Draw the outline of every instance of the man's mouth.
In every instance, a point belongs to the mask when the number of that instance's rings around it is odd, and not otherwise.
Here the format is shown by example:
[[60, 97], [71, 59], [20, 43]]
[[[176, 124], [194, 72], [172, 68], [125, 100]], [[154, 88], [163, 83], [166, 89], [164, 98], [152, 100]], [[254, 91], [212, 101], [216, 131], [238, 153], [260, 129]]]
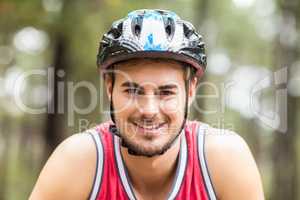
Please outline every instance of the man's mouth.
[[166, 125], [166, 122], [162, 123], [150, 124], [140, 123], [132, 122], [134, 126], [135, 125], [137, 128], [147, 131], [157, 131], [159, 130]]

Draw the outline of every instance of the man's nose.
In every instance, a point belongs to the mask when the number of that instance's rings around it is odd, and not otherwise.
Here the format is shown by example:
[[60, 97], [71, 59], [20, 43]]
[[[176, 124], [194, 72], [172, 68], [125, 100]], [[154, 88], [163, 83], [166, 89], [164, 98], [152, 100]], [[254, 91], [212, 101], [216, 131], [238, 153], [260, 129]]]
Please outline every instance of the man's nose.
[[150, 117], [159, 113], [159, 109], [160, 105], [159, 101], [156, 97], [155, 95], [144, 95], [140, 100], [138, 104], [138, 108], [141, 114], [145, 115]]

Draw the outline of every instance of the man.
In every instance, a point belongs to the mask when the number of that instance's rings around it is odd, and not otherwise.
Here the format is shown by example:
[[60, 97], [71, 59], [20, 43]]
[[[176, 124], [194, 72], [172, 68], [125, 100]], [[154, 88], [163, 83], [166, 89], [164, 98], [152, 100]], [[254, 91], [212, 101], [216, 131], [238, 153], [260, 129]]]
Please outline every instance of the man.
[[31, 195], [30, 200], [73, 199], [121, 200], [125, 199], [154, 200], [170, 199], [199, 200], [213, 199], [230, 200], [259, 200], [264, 199], [260, 176], [254, 160], [244, 140], [236, 134], [230, 131], [215, 129], [204, 123], [187, 120], [188, 109], [195, 95], [197, 84], [205, 69], [206, 63], [204, 44], [200, 35], [196, 32], [191, 24], [182, 20], [173, 12], [158, 10], [138, 10], [130, 13], [123, 19], [116, 21], [109, 32], [105, 34], [100, 44], [98, 59], [98, 66], [101, 71], [105, 80], [107, 93], [110, 101], [111, 117], [112, 121], [104, 123], [83, 133], [73, 135], [60, 144], [49, 159], [42, 171]]

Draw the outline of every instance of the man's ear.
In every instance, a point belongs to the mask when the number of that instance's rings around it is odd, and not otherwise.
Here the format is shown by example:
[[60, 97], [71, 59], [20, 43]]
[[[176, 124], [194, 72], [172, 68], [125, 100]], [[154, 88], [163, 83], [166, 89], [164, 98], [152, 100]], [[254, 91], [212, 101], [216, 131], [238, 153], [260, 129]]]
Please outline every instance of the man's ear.
[[105, 76], [104, 74], [104, 79], [106, 92], [109, 99], [110, 100], [111, 100], [113, 88], [113, 84], [111, 83], [113, 83], [112, 76], [106, 74]]
[[193, 77], [189, 82], [189, 95], [188, 93], [189, 97], [189, 100], [188, 105], [190, 106], [192, 103], [195, 97], [197, 89], [198, 78], [197, 77]]

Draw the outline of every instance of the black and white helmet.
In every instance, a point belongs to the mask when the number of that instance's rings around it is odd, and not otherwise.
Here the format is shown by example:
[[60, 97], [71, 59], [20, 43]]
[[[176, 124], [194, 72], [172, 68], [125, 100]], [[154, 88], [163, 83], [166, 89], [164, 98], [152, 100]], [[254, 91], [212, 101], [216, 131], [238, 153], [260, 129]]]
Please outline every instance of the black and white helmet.
[[190, 65], [196, 69], [196, 76], [201, 77], [207, 64], [205, 52], [205, 45], [202, 39], [202, 36], [198, 34], [192, 24], [183, 20], [177, 15], [174, 12], [162, 10], [152, 10], [144, 9], [130, 12], [125, 18], [115, 21], [112, 25], [111, 29], [104, 35], [100, 44], [97, 60], [97, 65], [101, 70], [105, 70], [114, 63], [134, 58], [165, 58], [172, 59], [186, 63]]

